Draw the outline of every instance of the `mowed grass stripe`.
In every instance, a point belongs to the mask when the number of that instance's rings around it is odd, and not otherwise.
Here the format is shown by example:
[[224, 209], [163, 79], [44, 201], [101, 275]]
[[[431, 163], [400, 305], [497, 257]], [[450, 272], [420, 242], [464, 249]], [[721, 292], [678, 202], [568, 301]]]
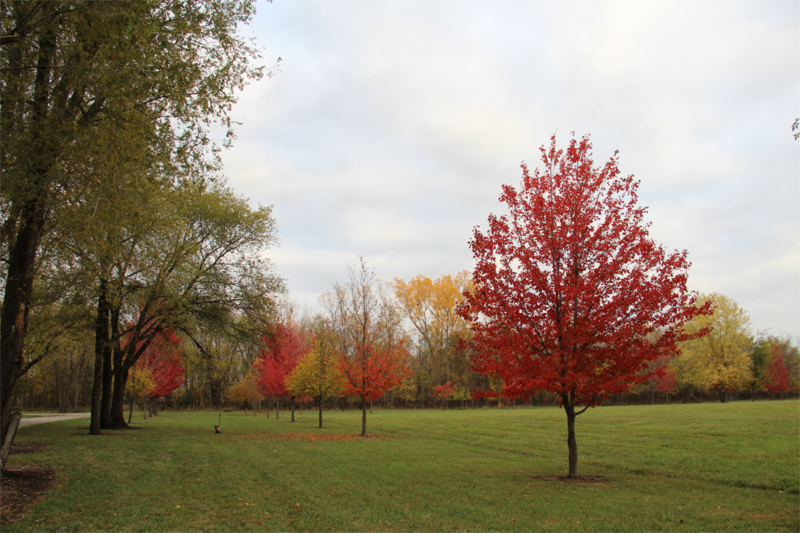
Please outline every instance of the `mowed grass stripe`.
[[12, 456], [10, 460], [60, 467], [60, 485], [9, 530], [232, 531], [270, 530], [337, 531], [501, 530], [506, 531], [717, 531], [797, 531], [800, 527], [800, 402], [787, 401], [657, 406], [599, 407], [578, 417], [579, 474], [604, 477], [605, 482], [582, 484], [549, 480], [566, 472], [566, 416], [558, 408], [455, 410], [375, 410], [367, 421], [372, 438], [360, 439], [360, 412], [325, 412], [325, 429], [317, 429], [316, 412], [298, 413], [294, 424], [284, 412], [279, 419], [233, 413], [222, 414], [223, 435], [213, 434], [218, 413], [167, 412], [146, 421], [134, 421], [141, 429], [111, 432], [99, 437], [87, 436], [85, 419], [24, 428], [17, 439], [52, 443], [43, 453]]

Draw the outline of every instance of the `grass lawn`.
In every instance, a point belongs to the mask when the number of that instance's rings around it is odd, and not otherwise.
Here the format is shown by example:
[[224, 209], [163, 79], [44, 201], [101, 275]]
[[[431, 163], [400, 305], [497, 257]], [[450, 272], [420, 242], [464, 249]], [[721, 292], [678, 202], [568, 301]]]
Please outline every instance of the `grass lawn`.
[[50, 442], [43, 452], [9, 456], [12, 463], [57, 467], [59, 480], [43, 500], [4, 531], [55, 530], [162, 531], [166, 530], [389, 531], [501, 530], [506, 531], [800, 531], [800, 403], [794, 400], [660, 406], [600, 407], [578, 417], [579, 474], [603, 478], [598, 482], [577, 483], [558, 480], [567, 470], [566, 415], [557, 408], [458, 410], [376, 411], [367, 418], [372, 438], [360, 439], [360, 411], [324, 412], [326, 429], [317, 429], [316, 411], [304, 412], [294, 424], [284, 412], [279, 419], [233, 413], [222, 414], [223, 434], [214, 434], [217, 412], [165, 412], [146, 421], [133, 419], [138, 429], [89, 436], [86, 418], [22, 428], [16, 442]]

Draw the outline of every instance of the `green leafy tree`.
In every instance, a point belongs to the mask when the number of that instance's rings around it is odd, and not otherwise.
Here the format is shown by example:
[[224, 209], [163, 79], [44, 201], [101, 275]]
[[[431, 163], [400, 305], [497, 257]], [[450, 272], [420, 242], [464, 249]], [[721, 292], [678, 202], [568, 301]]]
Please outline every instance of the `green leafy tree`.
[[[126, 147], [140, 147], [144, 141], [158, 157], [162, 178], [201, 176], [217, 167], [214, 144], [207, 134], [213, 122], [229, 127], [228, 111], [235, 100], [234, 91], [263, 73], [249, 64], [258, 55], [253, 45], [237, 36], [237, 26], [252, 17], [255, 0], [118, 2], [113, 0], [28, 2], [19, 0], [3, 2], [0, 33], [3, 52], [0, 58], [0, 126], [4, 137], [0, 146], [2, 233], [2, 257], [7, 266], [0, 323], [0, 387], [2, 434], [4, 438], [16, 381], [31, 367], [24, 348], [40, 246], [48, 234], [58, 230], [57, 218], [68, 197], [81, 197], [88, 184], [132, 153]], [[129, 135], [119, 151], [85, 152], [87, 148], [117, 127]], [[97, 360], [95, 372], [102, 375], [102, 360]], [[99, 432], [99, 419], [92, 418], [92, 427]]]

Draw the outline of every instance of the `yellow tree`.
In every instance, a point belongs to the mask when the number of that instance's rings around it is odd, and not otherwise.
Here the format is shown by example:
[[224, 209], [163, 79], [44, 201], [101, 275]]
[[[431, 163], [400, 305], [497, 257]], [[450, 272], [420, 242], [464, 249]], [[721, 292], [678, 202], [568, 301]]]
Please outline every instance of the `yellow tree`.
[[699, 389], [717, 391], [722, 402], [726, 402], [728, 393], [746, 385], [751, 378], [751, 361], [749, 355], [752, 342], [749, 316], [735, 301], [721, 294], [703, 294], [698, 298], [697, 305], [701, 305], [710, 300], [712, 304], [713, 315], [698, 315], [685, 326], [685, 331], [691, 335], [707, 328], [707, 335], [680, 344], [681, 354], [672, 362], [679, 383], [695, 385]]
[[256, 381], [252, 373], [251, 373], [234, 384], [228, 391], [227, 396], [228, 400], [233, 402], [244, 407], [245, 416], [248, 404], [254, 411], [255, 417], [255, 403], [261, 401], [264, 397], [258, 392]]
[[[150, 392], [155, 388], [156, 384], [152, 372], [149, 368], [135, 366], [130, 371], [128, 377], [127, 391], [130, 396], [130, 407], [128, 421], [130, 423], [136, 397], [144, 399], [149, 396]], [[147, 419], [147, 408], [143, 401], [144, 418]]]
[[317, 402], [319, 413], [319, 428], [323, 428], [323, 404], [326, 400], [340, 396], [344, 388], [344, 378], [338, 368], [336, 357], [332, 352], [327, 343], [315, 340], [313, 349], [303, 356], [295, 368], [286, 378], [286, 387], [295, 397], [310, 396]]
[[455, 356], [458, 338], [466, 333], [467, 327], [463, 319], [455, 313], [455, 308], [463, 299], [463, 292], [472, 284], [468, 271], [462, 271], [453, 276], [446, 275], [434, 280], [423, 275], [416, 276], [407, 282], [396, 278], [392, 284], [396, 298], [403, 312], [417, 331], [420, 350], [417, 362], [417, 382], [418, 394], [422, 393], [423, 370], [430, 372], [430, 382], [425, 385], [442, 384], [453, 380], [464, 381], [464, 376], [450, 374], [463, 374], [467, 369], [466, 361], [458, 361]]

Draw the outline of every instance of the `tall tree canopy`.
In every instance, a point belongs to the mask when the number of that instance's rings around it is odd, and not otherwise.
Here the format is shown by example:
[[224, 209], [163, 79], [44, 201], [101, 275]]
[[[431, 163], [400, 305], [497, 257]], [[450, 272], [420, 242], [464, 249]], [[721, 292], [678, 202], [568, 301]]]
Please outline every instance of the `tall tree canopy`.
[[[0, 57], [0, 123], [4, 140], [0, 145], [2, 233], [2, 258], [7, 265], [0, 325], [0, 351], [2, 411], [2, 431], [4, 436], [16, 381], [36, 361], [25, 358], [24, 341], [28, 326], [37, 262], [43, 240], [57, 228], [61, 210], [76, 200], [95, 200], [90, 185], [103, 182], [112, 190], [116, 176], [131, 175], [120, 168], [148, 164], [162, 180], [202, 179], [217, 168], [216, 147], [209, 137], [209, 126], [215, 122], [229, 128], [228, 111], [235, 100], [234, 91], [263, 72], [249, 63], [258, 56], [254, 47], [236, 34], [238, 25], [249, 20], [254, 11], [254, 0], [160, 0], [149, 2], [121, 2], [110, 0], [3, 1], [2, 5], [2, 53]], [[154, 172], [137, 172], [132, 175], [153, 177]]]
[[695, 315], [706, 311], [693, 305], [694, 297], [686, 287], [689, 262], [685, 251], [668, 253], [649, 237], [644, 208], [637, 205], [638, 181], [620, 174], [616, 153], [602, 168], [594, 165], [589, 138], [571, 139], [566, 151], [557, 149], [554, 135], [549, 148], [541, 147], [543, 169], [530, 172], [524, 163], [520, 189], [504, 185], [500, 199], [508, 208], [507, 216], [490, 215], [488, 232], [476, 228], [470, 244], [476, 263], [473, 275], [474, 289], [466, 293], [466, 302], [458, 312], [471, 322], [475, 334], [473, 359], [476, 370], [503, 379], [503, 397], [524, 397], [542, 389], [558, 394], [568, 419], [569, 476], [577, 476], [577, 446], [574, 429], [575, 417], [612, 394], [619, 393], [648, 378], [648, 363], [656, 358], [677, 353], [677, 342], [685, 338], [680, 328]]

